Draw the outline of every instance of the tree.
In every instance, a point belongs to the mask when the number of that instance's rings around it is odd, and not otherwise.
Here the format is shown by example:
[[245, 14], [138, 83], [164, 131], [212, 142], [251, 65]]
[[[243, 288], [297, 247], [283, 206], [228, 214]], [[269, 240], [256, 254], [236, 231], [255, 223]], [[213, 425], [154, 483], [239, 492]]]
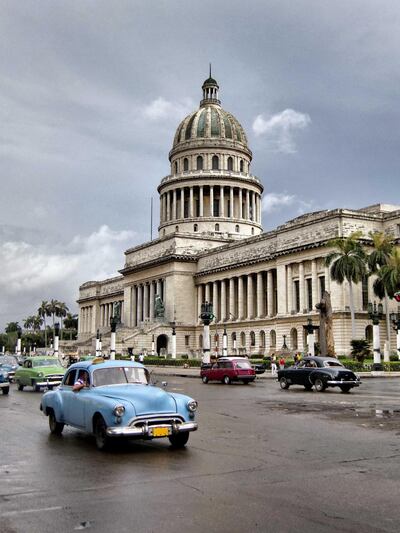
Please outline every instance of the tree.
[[328, 242], [326, 245], [337, 249], [328, 254], [325, 259], [326, 266], [330, 267], [330, 275], [333, 280], [342, 285], [345, 280], [349, 283], [349, 299], [351, 315], [352, 334], [352, 338], [355, 339], [355, 321], [354, 308], [353, 283], [359, 283], [367, 273], [366, 263], [367, 257], [363, 249], [360, 239], [362, 236], [362, 232], [358, 231], [352, 233], [347, 237], [336, 238]]
[[386, 265], [382, 266], [378, 273], [378, 278], [385, 288], [389, 297], [392, 298], [396, 292], [400, 291], [400, 247], [397, 246], [393, 248], [392, 252], [389, 257]]
[[33, 322], [35, 317], [33, 316], [29, 316], [24, 320], [23, 325], [24, 328], [29, 330], [29, 329], [33, 328]]
[[[394, 247], [393, 236], [380, 232], [368, 232], [373, 242], [373, 250], [368, 257], [368, 267], [372, 274], [377, 274], [383, 266], [386, 266]], [[375, 295], [382, 299], [383, 297], [385, 302], [386, 324], [386, 332], [390, 351], [390, 336], [391, 326], [388, 301], [388, 293], [385, 285], [378, 276], [373, 286]]]
[[5, 331], [6, 333], [10, 333], [17, 332], [20, 328], [18, 322], [9, 322], [6, 326]]
[[48, 316], [52, 317], [53, 330], [53, 334], [54, 336], [55, 324], [55, 317], [58, 316], [59, 306], [59, 301], [55, 299], [51, 299], [51, 300], [48, 305]]
[[70, 341], [72, 337], [73, 330], [77, 330], [78, 326], [78, 315], [67, 312], [64, 321], [64, 327], [70, 331]]
[[42, 318], [44, 324], [45, 342], [45, 347], [47, 347], [47, 335], [46, 320], [46, 316], [50, 316], [49, 311], [49, 302], [47, 301], [42, 301], [39, 308], [38, 309], [38, 316]]
[[62, 331], [63, 323], [63, 319], [67, 314], [67, 313], [69, 310], [68, 306], [63, 302], [58, 302], [58, 306], [56, 314], [56, 316], [60, 317], [60, 336], [62, 339]]
[[367, 339], [352, 339], [350, 344], [352, 348], [351, 353], [352, 357], [363, 364], [365, 358], [371, 357], [371, 351], [369, 343]]

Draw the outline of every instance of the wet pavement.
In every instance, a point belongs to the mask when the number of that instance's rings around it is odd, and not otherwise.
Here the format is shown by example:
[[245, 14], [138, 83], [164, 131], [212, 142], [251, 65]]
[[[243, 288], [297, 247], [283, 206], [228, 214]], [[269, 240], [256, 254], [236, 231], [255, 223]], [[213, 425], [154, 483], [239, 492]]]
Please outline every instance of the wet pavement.
[[199, 400], [199, 431], [192, 434], [186, 450], [172, 450], [166, 441], [128, 442], [116, 445], [109, 453], [97, 452], [92, 437], [70, 428], [65, 429], [61, 438], [49, 434], [47, 420], [38, 409], [41, 394], [26, 390], [19, 392], [13, 386], [9, 396], [0, 396], [0, 532], [5, 533], [33, 532], [39, 533], [87, 530], [102, 532], [175, 532], [180, 529], [190, 532], [304, 531], [399, 532], [400, 518], [397, 511], [400, 473], [400, 379], [370, 379], [348, 395], [331, 388], [324, 393], [308, 392], [297, 386], [283, 392], [272, 379], [258, 379], [251, 385], [202, 384], [200, 379], [153, 373], [155, 378], [168, 381], [168, 389], [189, 394]]

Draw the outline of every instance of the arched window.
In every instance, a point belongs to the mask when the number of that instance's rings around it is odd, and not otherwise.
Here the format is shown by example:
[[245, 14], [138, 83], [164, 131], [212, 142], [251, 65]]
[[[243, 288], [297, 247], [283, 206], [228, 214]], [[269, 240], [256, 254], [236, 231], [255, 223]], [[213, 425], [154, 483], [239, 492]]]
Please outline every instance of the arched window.
[[373, 341], [373, 327], [370, 325], [368, 325], [365, 329], [365, 339], [371, 343], [372, 345]]
[[241, 332], [240, 337], [240, 343], [241, 347], [245, 347], [246, 345], [246, 337], [245, 332]]
[[197, 170], [202, 170], [203, 168], [203, 158], [202, 156], [198, 156], [196, 162]]
[[275, 330], [271, 330], [270, 335], [270, 347], [272, 348], [276, 348], [276, 334]]
[[251, 235], [254, 235], [254, 228], [251, 228]]
[[194, 232], [197, 232], [198, 230], [198, 225], [196, 224], [194, 224]]
[[219, 224], [215, 224], [215, 231], [218, 232], [220, 231], [220, 228]]
[[203, 335], [201, 334], [199, 335], [199, 339], [198, 343], [200, 344], [198, 344], [199, 348], [203, 348]]
[[175, 226], [175, 231], [178, 232], [179, 230], [179, 226]]
[[179, 173], [178, 172], [178, 162], [175, 162], [175, 174]]
[[243, 172], [244, 170], [244, 164], [243, 160], [240, 160], [240, 172]]
[[250, 345], [251, 347], [255, 347], [256, 343], [256, 338], [255, 333], [256, 332], [252, 331], [250, 333]]
[[188, 171], [189, 169], [189, 162], [187, 158], [184, 158], [183, 164], [184, 166], [184, 171]]
[[235, 232], [239, 232], [239, 228], [240, 230], [239, 226], [240, 225], [235, 225]]
[[260, 331], [260, 346], [261, 348], [265, 348], [265, 333], [264, 331]]
[[218, 156], [214, 155], [212, 158], [212, 169], [214, 170], [218, 170], [219, 168], [219, 160]]
[[232, 157], [228, 157], [227, 164], [227, 169], [228, 171], [232, 171], [233, 169], [233, 161]]

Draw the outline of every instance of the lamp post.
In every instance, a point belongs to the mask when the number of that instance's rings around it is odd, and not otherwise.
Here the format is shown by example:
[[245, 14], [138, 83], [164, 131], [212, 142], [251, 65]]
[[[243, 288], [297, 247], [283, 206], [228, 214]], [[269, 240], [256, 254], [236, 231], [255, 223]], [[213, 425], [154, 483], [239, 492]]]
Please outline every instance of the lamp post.
[[152, 337], [151, 346], [151, 355], [154, 356], [155, 354], [155, 337], [153, 333]]
[[172, 359], [176, 359], [176, 324], [175, 322], [171, 322], [172, 332], [172, 345], [171, 349]]
[[224, 325], [223, 337], [223, 341], [222, 354], [223, 356], [227, 356], [227, 333], [226, 328]]
[[115, 360], [116, 350], [116, 328], [118, 321], [117, 317], [113, 316], [110, 319], [111, 332], [110, 347], [110, 358], [111, 360]]
[[210, 363], [210, 330], [209, 326], [211, 321], [215, 318], [213, 312], [213, 307], [212, 303], [207, 302], [201, 303], [201, 313], [200, 317], [203, 322], [204, 327], [203, 336], [203, 363]]
[[380, 339], [379, 322], [383, 315], [383, 306], [381, 303], [376, 306], [376, 302], [368, 302], [368, 313], [369, 317], [372, 321], [373, 327], [373, 351], [374, 359], [373, 370], [381, 370], [382, 368], [381, 362]]
[[397, 313], [394, 312], [390, 314], [390, 319], [392, 323], [393, 327], [397, 334], [396, 339], [396, 344], [398, 359], [400, 359], [400, 307], [397, 312]]
[[97, 358], [100, 354], [99, 346], [100, 342], [100, 334], [99, 329], [97, 329], [96, 336], [96, 343], [95, 352]]
[[54, 324], [54, 356], [58, 358], [59, 354], [59, 339], [60, 325], [58, 322]]
[[99, 341], [98, 345], [99, 349], [99, 356], [102, 356], [102, 336], [100, 332], [99, 337]]
[[20, 356], [21, 354], [21, 343], [22, 331], [20, 327], [19, 327], [17, 331], [17, 339], [16, 354]]
[[307, 334], [307, 344], [308, 350], [307, 355], [314, 356], [315, 356], [315, 342], [314, 331], [319, 328], [316, 326], [312, 325], [312, 319], [308, 317], [307, 324], [302, 326]]

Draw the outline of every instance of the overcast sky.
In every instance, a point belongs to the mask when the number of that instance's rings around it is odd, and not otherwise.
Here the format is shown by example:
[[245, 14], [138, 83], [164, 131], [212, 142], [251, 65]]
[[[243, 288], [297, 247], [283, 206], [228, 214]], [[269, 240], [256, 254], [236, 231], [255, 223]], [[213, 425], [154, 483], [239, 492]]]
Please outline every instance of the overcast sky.
[[55, 298], [65, 302], [75, 312], [79, 285], [85, 281], [114, 276], [123, 265], [125, 249], [150, 239], [150, 202], [154, 198], [154, 238], [159, 219], [158, 183], [169, 171], [168, 155], [176, 128], [183, 117], [198, 107], [209, 61], [220, 87], [221, 106], [236, 116], [246, 130], [253, 156], [252, 172], [264, 183], [263, 229], [270, 229], [305, 212], [340, 207], [357, 208], [376, 203], [400, 203], [399, 171], [400, 155], [400, 3], [396, 0], [248, 0], [129, 0], [48, 0], [0, 0], [0, 156], [1, 160], [0, 229], [0, 325], [35, 314], [41, 300]]

